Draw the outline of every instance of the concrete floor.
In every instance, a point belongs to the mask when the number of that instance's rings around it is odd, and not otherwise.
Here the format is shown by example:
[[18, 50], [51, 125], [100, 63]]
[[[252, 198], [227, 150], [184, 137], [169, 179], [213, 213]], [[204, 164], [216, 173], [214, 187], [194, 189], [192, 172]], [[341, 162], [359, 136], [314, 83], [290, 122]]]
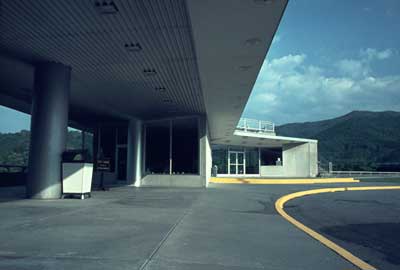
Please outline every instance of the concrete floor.
[[[352, 265], [324, 246], [290, 224], [276, 213], [274, 206], [275, 200], [284, 194], [328, 185], [284, 185], [280, 186], [262, 185], [229, 185], [213, 184], [207, 189], [134, 188], [130, 187], [116, 188], [106, 192], [94, 192], [91, 199], [84, 200], [70, 199], [50, 201], [14, 200], [5, 197], [0, 204], [0, 269], [117, 269], [307, 269], [356, 269]], [[339, 184], [330, 186], [344, 186]]]

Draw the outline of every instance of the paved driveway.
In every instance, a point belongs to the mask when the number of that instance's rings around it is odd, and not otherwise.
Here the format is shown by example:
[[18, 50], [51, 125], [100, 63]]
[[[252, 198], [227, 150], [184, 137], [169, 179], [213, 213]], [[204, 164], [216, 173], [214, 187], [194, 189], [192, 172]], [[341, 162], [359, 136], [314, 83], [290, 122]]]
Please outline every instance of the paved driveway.
[[172, 269], [333, 269], [337, 270], [356, 269], [352, 265], [324, 246], [290, 224], [276, 213], [274, 206], [275, 200], [285, 194], [301, 190], [321, 187], [321, 185], [294, 186], [248, 185], [229, 185], [213, 184], [207, 189], [134, 188], [130, 187], [117, 188], [107, 192], [94, 192], [92, 198], [84, 201], [78, 200], [35, 201], [31, 200], [5, 200], [0, 203], [0, 269]]
[[292, 216], [306, 225], [311, 227], [330, 239], [348, 250], [365, 261], [380, 269], [396, 270], [400, 268], [400, 190], [386, 190], [384, 191], [354, 191], [322, 194], [304, 197], [291, 201], [287, 204], [286, 211]]

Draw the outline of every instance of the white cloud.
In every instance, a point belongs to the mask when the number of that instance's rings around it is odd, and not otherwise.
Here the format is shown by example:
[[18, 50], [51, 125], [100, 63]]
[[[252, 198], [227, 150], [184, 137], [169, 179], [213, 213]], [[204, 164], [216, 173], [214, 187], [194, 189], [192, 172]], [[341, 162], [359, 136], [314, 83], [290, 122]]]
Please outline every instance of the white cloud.
[[368, 48], [366, 49], [361, 49], [360, 52], [361, 57], [367, 58], [365, 59], [369, 61], [374, 60], [384, 60], [389, 58], [393, 55], [393, 51], [391, 49], [387, 49], [380, 51], [377, 50], [372, 48]]
[[342, 75], [348, 75], [352, 77], [357, 77], [366, 76], [369, 74], [370, 70], [368, 66], [363, 61], [352, 59], [342, 59], [337, 62], [336, 65]]
[[347, 113], [352, 110], [400, 110], [400, 74], [395, 76], [374, 76], [371, 66], [373, 64], [372, 60], [381, 60], [390, 58], [393, 52], [389, 50], [380, 51], [370, 48], [362, 51], [357, 59], [342, 59], [333, 64], [331, 68], [325, 69], [320, 66], [307, 64], [307, 56], [303, 54], [293, 55], [291, 54], [265, 62], [261, 70], [245, 112], [245, 116], [269, 120], [281, 123], [317, 120], [336, 116]]
[[289, 72], [293, 70], [303, 63], [306, 59], [306, 55], [303, 54], [299, 55], [295, 55], [289, 54], [289, 55], [278, 58], [272, 60], [269, 64], [275, 70], [279, 70], [282, 72]]
[[260, 98], [264, 101], [270, 103], [268, 104], [272, 104], [276, 101], [276, 97], [277, 98], [275, 94], [269, 93], [263, 93], [259, 95], [259, 99]]
[[358, 78], [365, 77], [369, 76], [371, 72], [371, 66], [373, 63], [373, 61], [380, 60], [384, 60], [388, 59], [393, 55], [393, 51], [390, 49], [386, 49], [381, 51], [370, 48], [365, 49], [361, 49], [359, 55], [360, 57], [356, 59], [342, 59], [336, 62], [336, 66], [341, 74], [345, 76], [350, 76], [354, 78]]

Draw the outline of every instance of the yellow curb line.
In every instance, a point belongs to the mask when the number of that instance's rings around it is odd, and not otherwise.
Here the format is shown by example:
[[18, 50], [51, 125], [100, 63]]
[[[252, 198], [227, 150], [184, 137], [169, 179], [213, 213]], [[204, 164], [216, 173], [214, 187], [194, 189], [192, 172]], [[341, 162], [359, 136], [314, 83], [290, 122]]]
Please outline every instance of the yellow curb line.
[[352, 187], [330, 188], [317, 189], [298, 192], [286, 195], [278, 199], [275, 204], [275, 208], [281, 216], [300, 229], [338, 254], [356, 266], [363, 270], [376, 270], [376, 268], [362, 260], [343, 248], [333, 242], [310, 228], [301, 223], [289, 215], [284, 211], [284, 207], [285, 203], [293, 199], [309, 195], [322, 193], [335, 192], [352, 191], [375, 190], [389, 190], [400, 189], [400, 186], [371, 186], [367, 187]]
[[211, 178], [210, 183], [234, 184], [264, 184], [268, 185], [268, 184], [272, 185], [281, 184], [321, 184], [342, 183], [357, 183], [361, 182], [352, 178], [339, 178], [305, 179], [262, 179], [240, 178]]

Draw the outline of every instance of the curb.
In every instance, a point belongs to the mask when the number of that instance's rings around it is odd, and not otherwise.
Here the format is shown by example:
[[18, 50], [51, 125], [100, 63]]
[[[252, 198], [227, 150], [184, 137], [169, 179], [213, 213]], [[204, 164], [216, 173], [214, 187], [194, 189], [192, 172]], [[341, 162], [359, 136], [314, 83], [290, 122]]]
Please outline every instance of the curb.
[[210, 183], [229, 184], [259, 184], [276, 185], [299, 184], [322, 184], [345, 183], [358, 183], [361, 181], [350, 178], [324, 178], [312, 179], [314, 178], [306, 179], [263, 179], [241, 178], [218, 178], [214, 177], [210, 179]]

